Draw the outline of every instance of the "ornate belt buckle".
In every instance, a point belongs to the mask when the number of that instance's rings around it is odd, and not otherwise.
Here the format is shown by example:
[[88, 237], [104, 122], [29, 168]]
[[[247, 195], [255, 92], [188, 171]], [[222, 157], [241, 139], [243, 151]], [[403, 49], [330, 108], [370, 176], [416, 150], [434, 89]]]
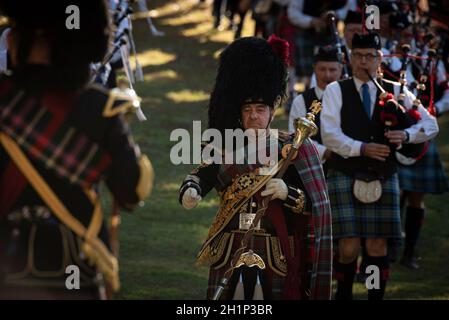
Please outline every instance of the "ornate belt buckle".
[[[249, 230], [254, 219], [256, 215], [255, 213], [240, 213], [239, 220], [239, 229], [242, 230]], [[254, 228], [254, 230], [260, 230], [260, 219], [258, 223]]]

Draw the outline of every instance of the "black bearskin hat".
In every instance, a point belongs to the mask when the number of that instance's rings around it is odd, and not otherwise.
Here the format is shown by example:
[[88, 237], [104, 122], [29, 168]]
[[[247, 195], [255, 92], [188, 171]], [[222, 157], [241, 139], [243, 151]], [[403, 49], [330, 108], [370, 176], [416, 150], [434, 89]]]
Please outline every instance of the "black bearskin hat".
[[362, 19], [363, 20], [361, 12], [353, 11], [349, 10], [344, 21], [345, 24], [361, 24], [363, 23]]
[[314, 63], [317, 63], [318, 61], [337, 62], [339, 61], [338, 52], [337, 48], [334, 46], [329, 45], [325, 46], [319, 47], [317, 52], [314, 56]]
[[413, 23], [412, 18], [408, 13], [404, 12], [397, 11], [389, 17], [389, 20], [390, 28], [398, 30], [403, 30], [410, 26]]
[[360, 48], [373, 48], [377, 50], [381, 50], [381, 45], [380, 36], [376, 33], [361, 34], [355, 33], [352, 40], [352, 47], [353, 49]]
[[209, 127], [217, 129], [222, 132], [226, 129], [233, 129], [240, 128], [241, 107], [247, 102], [260, 102], [274, 108], [276, 104], [286, 98], [288, 47], [288, 42], [273, 36], [267, 40], [255, 37], [246, 37], [236, 40], [226, 47], [220, 56], [218, 71], [209, 104]]
[[[39, 37], [45, 38], [49, 42], [51, 50], [51, 65], [60, 71], [62, 83], [72, 81], [75, 86], [88, 79], [89, 63], [102, 61], [108, 49], [111, 35], [109, 5], [105, 0], [44, 0], [34, 1], [0, 0], [0, 15], [7, 17], [18, 42], [17, 46], [18, 54], [17, 58], [19, 67], [24, 65], [28, 59], [33, 42]], [[65, 23], [71, 21], [70, 17], [73, 12], [69, 6], [75, 5], [79, 10], [79, 29], [68, 29]]]

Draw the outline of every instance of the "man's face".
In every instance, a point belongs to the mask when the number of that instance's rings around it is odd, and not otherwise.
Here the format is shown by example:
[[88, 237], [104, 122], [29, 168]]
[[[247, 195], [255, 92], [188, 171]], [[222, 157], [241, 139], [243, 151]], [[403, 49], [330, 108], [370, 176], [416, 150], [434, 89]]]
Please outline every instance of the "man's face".
[[315, 65], [314, 69], [316, 76], [318, 87], [323, 89], [330, 83], [338, 80], [341, 76], [342, 68], [341, 64], [335, 61], [317, 61]]
[[272, 115], [270, 109], [267, 105], [260, 103], [249, 103], [251, 104], [246, 104], [242, 106], [241, 111], [241, 117], [242, 121], [243, 129], [253, 129], [255, 130], [260, 129], [266, 129], [270, 123]]
[[352, 46], [352, 39], [355, 33], [362, 34], [363, 30], [362, 29], [362, 24], [348, 23], [350, 24], [345, 25], [344, 32], [345, 41], [348, 48], [351, 48]]
[[364, 78], [366, 74], [364, 70], [367, 70], [372, 76], [376, 71], [381, 63], [381, 52], [373, 48], [358, 48], [352, 50], [351, 55], [351, 64], [354, 75], [359, 78]]

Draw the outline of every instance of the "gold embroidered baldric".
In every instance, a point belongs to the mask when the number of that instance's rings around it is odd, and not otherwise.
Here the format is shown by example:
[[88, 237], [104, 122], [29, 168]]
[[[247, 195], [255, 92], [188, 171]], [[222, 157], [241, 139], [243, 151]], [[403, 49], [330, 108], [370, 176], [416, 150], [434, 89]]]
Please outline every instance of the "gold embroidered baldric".
[[242, 174], [235, 177], [230, 186], [220, 193], [221, 200], [219, 209], [209, 231], [207, 239], [197, 256], [197, 264], [210, 263], [210, 244], [217, 234], [223, 230], [242, 206], [257, 192], [276, 174], [278, 169], [282, 166], [284, 159], [281, 159], [277, 165], [268, 174], [260, 175], [258, 171]]
[[303, 213], [305, 207], [306, 199], [305, 192], [300, 189], [296, 189], [290, 186], [289, 187], [288, 186], [289, 190], [288, 200], [292, 200], [287, 203], [284, 203], [284, 206], [288, 208], [293, 212], [298, 214]]

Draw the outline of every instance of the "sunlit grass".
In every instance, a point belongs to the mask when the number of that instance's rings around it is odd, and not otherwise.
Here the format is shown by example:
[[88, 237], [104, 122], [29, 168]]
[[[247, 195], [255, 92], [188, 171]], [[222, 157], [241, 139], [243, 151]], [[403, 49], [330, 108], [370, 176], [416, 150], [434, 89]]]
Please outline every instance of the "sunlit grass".
[[202, 91], [180, 90], [182, 91], [174, 92], [172, 91], [167, 93], [167, 97], [172, 101], [176, 103], [188, 102], [192, 102], [207, 101], [209, 98], [209, 94], [203, 91]]
[[142, 67], [151, 66], [156, 66], [166, 64], [175, 60], [176, 60], [176, 55], [171, 53], [165, 52], [161, 50], [155, 49], [157, 50], [148, 50], [144, 52], [137, 55], [138, 60]]
[[[132, 130], [142, 150], [150, 157], [155, 169], [156, 180], [152, 196], [132, 214], [122, 214], [120, 262], [122, 290], [116, 298], [131, 299], [203, 299], [206, 293], [208, 268], [195, 266], [195, 257], [207, 233], [219, 203], [214, 190], [193, 210], [185, 210], [178, 204], [178, 188], [185, 176], [195, 165], [172, 165], [169, 157], [171, 148], [177, 143], [169, 140], [171, 131], [177, 128], [185, 128], [191, 132], [193, 120], [202, 120], [202, 129], [206, 128], [208, 95], [212, 87], [216, 71], [218, 54], [233, 38], [233, 31], [212, 31], [211, 7], [197, 5], [197, 0], [152, 0], [148, 2], [150, 11], [136, 17], [134, 28], [139, 59], [144, 71], [145, 82], [136, 84], [136, 91], [142, 98], [142, 107], [150, 119], [144, 123], [133, 122]], [[423, 257], [422, 268], [413, 273], [397, 265], [392, 266], [392, 278], [387, 288], [386, 299], [449, 299], [449, 275], [446, 270], [449, 263], [449, 209], [446, 196], [429, 196], [427, 201], [429, 209], [418, 250]], [[438, 139], [442, 157], [449, 168], [449, 116], [440, 119], [442, 131]], [[157, 28], [166, 33], [166, 37], [151, 37], [144, 17], [147, 13], [151, 15]], [[279, 112], [274, 122], [274, 128], [285, 129], [287, 114]], [[366, 299], [366, 291], [362, 284], [356, 283], [354, 290], [357, 299]], [[242, 35], [251, 35], [253, 31], [253, 22], [248, 20]]]
[[144, 80], [147, 81], [151, 81], [168, 80], [179, 79], [179, 77], [176, 71], [167, 69], [167, 70], [158, 71], [154, 72], [149, 72], [144, 75]]

